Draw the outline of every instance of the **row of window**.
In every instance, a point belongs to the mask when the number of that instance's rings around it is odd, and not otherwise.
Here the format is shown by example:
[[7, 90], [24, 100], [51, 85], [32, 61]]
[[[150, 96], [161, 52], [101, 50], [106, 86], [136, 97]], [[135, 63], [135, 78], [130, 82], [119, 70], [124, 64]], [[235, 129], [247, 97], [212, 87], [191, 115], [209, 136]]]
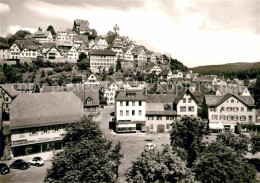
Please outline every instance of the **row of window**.
[[[240, 108], [240, 111], [243, 112], [245, 111], [244, 107], [239, 107], [241, 108], [237, 107], [228, 107], [224, 108], [226, 107], [221, 107], [220, 112], [227, 110], [225, 111], [229, 112], [234, 111], [234, 112], [238, 112]], [[217, 110], [217, 108], [215, 107], [210, 107], [210, 111], [212, 112], [216, 112]], [[247, 112], [252, 112], [252, 109], [248, 108], [246, 108], [247, 110]]]
[[114, 63], [91, 63], [91, 65], [114, 65]]
[[[148, 116], [148, 120], [162, 120], [162, 116]], [[166, 120], [173, 120], [173, 117], [171, 116], [166, 116]]]
[[[34, 128], [30, 129], [30, 131], [29, 135], [31, 136], [35, 136], [39, 134], [46, 134], [51, 132], [52, 131], [54, 133], [56, 133], [60, 131], [61, 127], [59, 126], [52, 126], [54, 127], [50, 127]], [[20, 134], [19, 132], [19, 136], [20, 138], [25, 136], [25, 134], [22, 130]]]
[[[125, 116], [130, 116], [130, 112], [131, 111], [127, 110], [126, 109]], [[135, 116], [136, 115], [135, 110], [132, 110], [131, 112], [131, 116]], [[142, 116], [142, 110], [139, 110], [138, 112], [139, 116]], [[123, 116], [123, 110], [120, 110], [120, 116]]]
[[[218, 115], [220, 116], [216, 115], [212, 115], [212, 120], [218, 120], [219, 117], [219, 120], [223, 120], [234, 121], [238, 121], [239, 118], [241, 122], [242, 121], [246, 121], [247, 119], [247, 117], [243, 115], [244, 116], [230, 115], [225, 115], [227, 116], [223, 115]], [[248, 120], [251, 121], [252, 121], [252, 116], [248, 116]]]
[[[136, 105], [136, 101], [126, 101], [125, 104], [125, 106], [135, 106]], [[138, 101], [138, 105], [141, 106], [142, 106], [142, 101]], [[123, 101], [120, 101], [120, 106], [123, 106]]]
[[[170, 129], [170, 124], [166, 124], [166, 129]], [[153, 127], [153, 124], [150, 124], [150, 128], [152, 131]]]
[[187, 100], [188, 99], [188, 103], [191, 103], [192, 99], [190, 98], [183, 98], [182, 100], [184, 104], [185, 102], [186, 104]]
[[31, 53], [33, 54], [29, 53], [22, 53], [22, 56], [36, 56], [36, 53]]
[[190, 106], [186, 107], [187, 106], [181, 106], [180, 108], [180, 112], [187, 112], [187, 108], [188, 108], [188, 112], [194, 112], [195, 110], [194, 106]]

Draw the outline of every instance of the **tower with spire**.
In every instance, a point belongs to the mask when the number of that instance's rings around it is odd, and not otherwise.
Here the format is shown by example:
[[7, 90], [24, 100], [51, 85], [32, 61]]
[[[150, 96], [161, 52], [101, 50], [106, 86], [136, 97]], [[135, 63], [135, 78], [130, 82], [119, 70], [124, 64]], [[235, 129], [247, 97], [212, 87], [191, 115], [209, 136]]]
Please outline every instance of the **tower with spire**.
[[119, 26], [116, 24], [113, 29], [114, 29], [115, 33], [118, 34], [119, 34]]

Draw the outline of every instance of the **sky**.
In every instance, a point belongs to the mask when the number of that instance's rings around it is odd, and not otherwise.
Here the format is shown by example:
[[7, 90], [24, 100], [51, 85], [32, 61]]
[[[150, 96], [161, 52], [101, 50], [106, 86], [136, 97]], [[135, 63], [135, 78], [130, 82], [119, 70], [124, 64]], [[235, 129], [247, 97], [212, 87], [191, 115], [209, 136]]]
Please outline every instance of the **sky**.
[[20, 29], [27, 30], [33, 32], [40, 27], [45, 30], [51, 24], [56, 31], [71, 28], [75, 19], [84, 19], [89, 21], [90, 27], [96, 29], [99, 35], [105, 35], [109, 30], [113, 30], [114, 25], [117, 23], [120, 29], [119, 34], [123, 36], [127, 36], [131, 39], [153, 51], [164, 53], [170, 53], [173, 58], [177, 59], [189, 67], [193, 67], [203, 65], [214, 65], [237, 62], [253, 62], [260, 61], [260, 0], [0, 0], [0, 36], [5, 36], [9, 33], [14, 33]]

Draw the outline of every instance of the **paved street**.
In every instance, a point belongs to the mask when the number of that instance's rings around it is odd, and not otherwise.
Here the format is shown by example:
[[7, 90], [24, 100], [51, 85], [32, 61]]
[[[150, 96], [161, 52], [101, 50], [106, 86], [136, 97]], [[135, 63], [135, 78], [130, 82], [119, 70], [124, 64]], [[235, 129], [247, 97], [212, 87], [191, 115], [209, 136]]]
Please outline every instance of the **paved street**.
[[[22, 170], [12, 169], [11, 170], [10, 174], [4, 175], [0, 175], [0, 182], [3, 183], [42, 183], [45, 177], [47, 168], [51, 167], [51, 161], [45, 161], [45, 165], [41, 167], [31, 166], [30, 167], [30, 168], [26, 170]], [[9, 166], [13, 161], [13, 160], [12, 161], [8, 161], [6, 162]]]

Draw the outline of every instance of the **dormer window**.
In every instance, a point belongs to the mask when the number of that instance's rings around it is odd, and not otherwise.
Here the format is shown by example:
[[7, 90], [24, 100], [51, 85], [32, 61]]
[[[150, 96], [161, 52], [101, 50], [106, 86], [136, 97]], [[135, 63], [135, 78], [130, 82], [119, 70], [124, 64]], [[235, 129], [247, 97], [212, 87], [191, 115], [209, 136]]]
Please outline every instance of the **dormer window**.
[[93, 102], [91, 98], [88, 98], [86, 101], [87, 105], [92, 105]]

